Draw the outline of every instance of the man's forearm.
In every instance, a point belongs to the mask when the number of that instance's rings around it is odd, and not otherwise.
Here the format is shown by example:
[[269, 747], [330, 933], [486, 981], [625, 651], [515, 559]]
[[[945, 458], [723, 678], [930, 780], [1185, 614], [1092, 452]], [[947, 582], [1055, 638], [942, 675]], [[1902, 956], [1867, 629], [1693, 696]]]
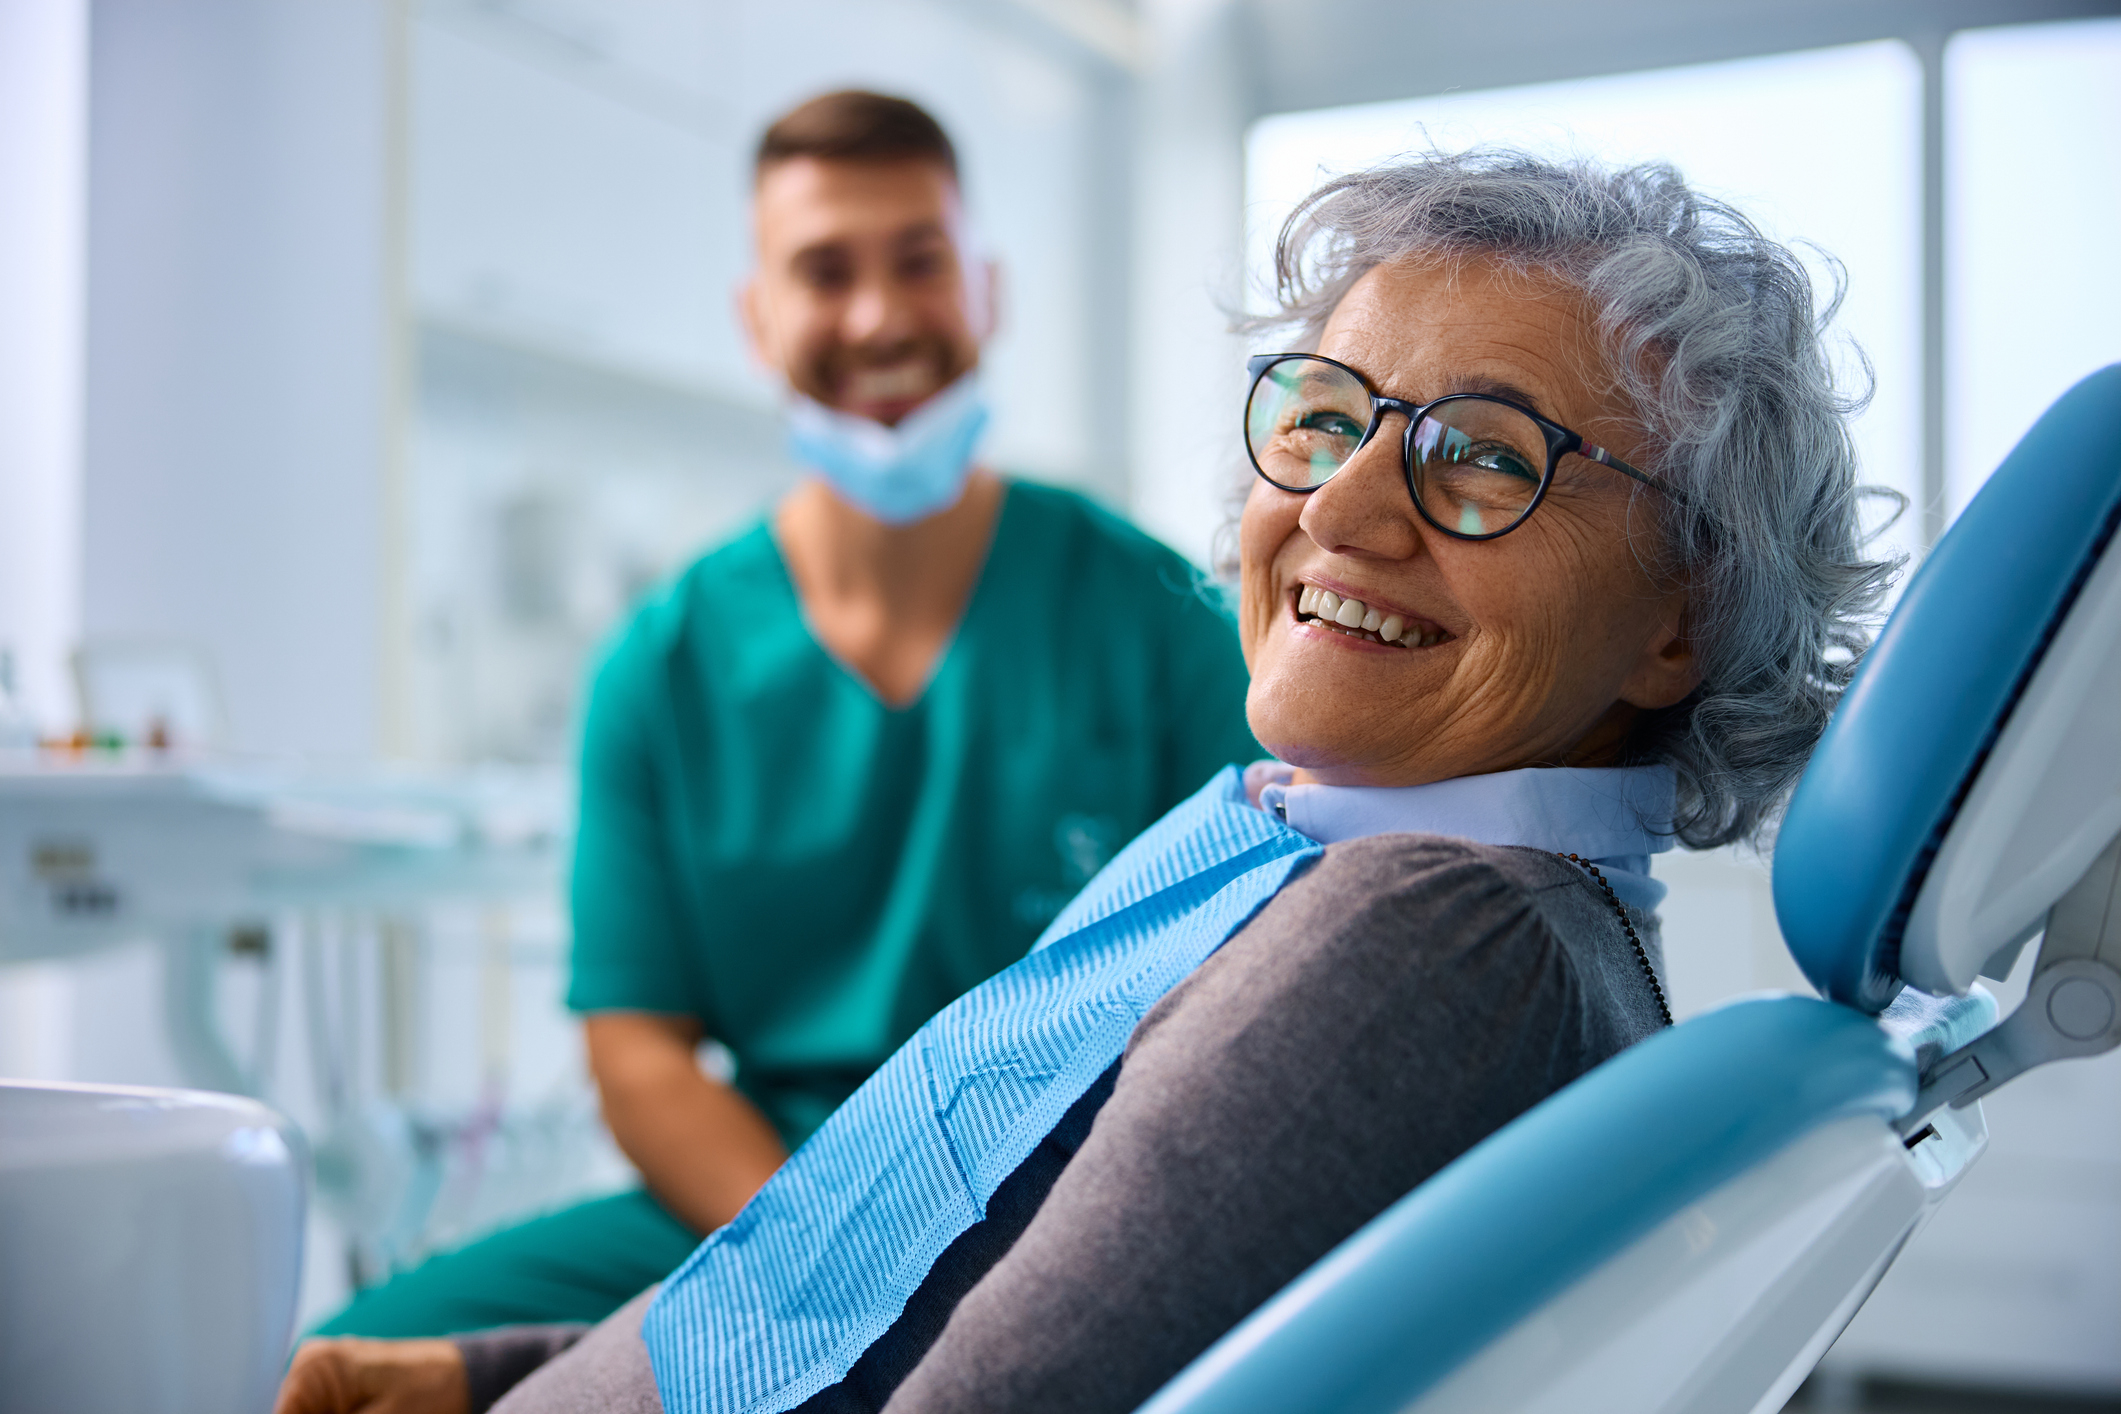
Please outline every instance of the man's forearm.
[[667, 1019], [617, 1013], [588, 1018], [591, 1059], [601, 1093], [606, 1121], [619, 1145], [641, 1173], [650, 1191], [671, 1212], [703, 1236], [729, 1220], [786, 1158], [786, 1150], [766, 1117], [735, 1089], [705, 1076], [694, 1061], [690, 1044]]
[[614, 1118], [611, 1124], [623, 1150], [639, 1169], [650, 1191], [674, 1214], [703, 1235], [729, 1221], [787, 1157], [783, 1144], [763, 1114], [735, 1089], [694, 1072], [691, 1083], [675, 1082], [655, 1101], [627, 1108], [638, 1109], [623, 1125]]

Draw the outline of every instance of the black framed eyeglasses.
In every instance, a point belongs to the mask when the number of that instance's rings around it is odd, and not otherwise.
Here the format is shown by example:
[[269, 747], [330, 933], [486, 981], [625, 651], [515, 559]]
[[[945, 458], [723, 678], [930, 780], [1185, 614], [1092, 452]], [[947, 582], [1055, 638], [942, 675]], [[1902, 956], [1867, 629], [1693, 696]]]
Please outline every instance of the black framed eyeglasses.
[[1247, 360], [1251, 381], [1245, 409], [1245, 438], [1250, 461], [1263, 479], [1284, 490], [1307, 494], [1325, 483], [1377, 435], [1388, 413], [1406, 417], [1402, 472], [1421, 517], [1442, 533], [1464, 540], [1493, 540], [1522, 524], [1543, 501], [1562, 456], [1573, 452], [1670, 496], [1679, 493], [1656, 478], [1634, 468], [1577, 433], [1506, 398], [1483, 394], [1452, 394], [1421, 405], [1377, 394], [1359, 371], [1320, 354], [1263, 354]]

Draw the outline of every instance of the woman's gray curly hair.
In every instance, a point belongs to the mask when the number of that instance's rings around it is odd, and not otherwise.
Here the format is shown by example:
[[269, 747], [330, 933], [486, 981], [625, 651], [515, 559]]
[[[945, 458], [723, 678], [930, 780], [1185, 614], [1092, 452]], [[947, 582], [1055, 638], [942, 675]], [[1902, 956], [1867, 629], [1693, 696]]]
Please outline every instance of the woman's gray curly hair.
[[1899, 563], [1867, 558], [1858, 505], [1866, 493], [1901, 498], [1858, 485], [1847, 419], [1865, 400], [1838, 393], [1821, 336], [1840, 298], [1815, 317], [1811, 281], [1800, 261], [1734, 209], [1692, 191], [1672, 167], [1658, 163], [1613, 170], [1585, 161], [1553, 162], [1517, 151], [1486, 149], [1455, 155], [1432, 154], [1336, 178], [1309, 195], [1282, 228], [1275, 256], [1277, 312], [1244, 322], [1249, 330], [1283, 329], [1314, 349], [1330, 313], [1370, 268], [1412, 257], [1485, 258], [1564, 280], [1589, 297], [1606, 361], [1646, 434], [1642, 465], [1683, 493], [1671, 499], [1638, 487], [1659, 528], [1656, 568], [1691, 587], [1687, 622], [1703, 684], [1679, 705], [1645, 715], [1628, 746], [1628, 760], [1667, 762], [1678, 774], [1677, 837], [1695, 849], [1757, 838], [1790, 792], [1870, 637], [1869, 626]]

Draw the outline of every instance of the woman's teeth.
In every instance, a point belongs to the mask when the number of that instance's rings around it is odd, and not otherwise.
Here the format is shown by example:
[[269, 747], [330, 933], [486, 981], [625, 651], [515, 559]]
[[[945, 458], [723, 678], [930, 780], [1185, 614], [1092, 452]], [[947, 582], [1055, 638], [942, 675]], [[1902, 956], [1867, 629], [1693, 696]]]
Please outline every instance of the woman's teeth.
[[1341, 597], [1333, 591], [1305, 585], [1300, 588], [1296, 609], [1297, 616], [1374, 641], [1412, 647], [1429, 647], [1448, 637], [1440, 628], [1425, 629], [1396, 614], [1387, 614], [1356, 599]]

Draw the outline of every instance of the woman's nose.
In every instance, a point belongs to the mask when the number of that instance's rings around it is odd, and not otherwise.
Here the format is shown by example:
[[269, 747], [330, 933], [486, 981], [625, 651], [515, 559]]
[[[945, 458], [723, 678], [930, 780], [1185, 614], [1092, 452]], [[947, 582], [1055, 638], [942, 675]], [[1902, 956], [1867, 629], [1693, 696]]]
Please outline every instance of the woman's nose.
[[1308, 495], [1298, 523], [1312, 542], [1329, 552], [1389, 560], [1408, 559], [1418, 553], [1423, 543], [1415, 509], [1404, 478], [1400, 428], [1387, 422], [1326, 483]]

